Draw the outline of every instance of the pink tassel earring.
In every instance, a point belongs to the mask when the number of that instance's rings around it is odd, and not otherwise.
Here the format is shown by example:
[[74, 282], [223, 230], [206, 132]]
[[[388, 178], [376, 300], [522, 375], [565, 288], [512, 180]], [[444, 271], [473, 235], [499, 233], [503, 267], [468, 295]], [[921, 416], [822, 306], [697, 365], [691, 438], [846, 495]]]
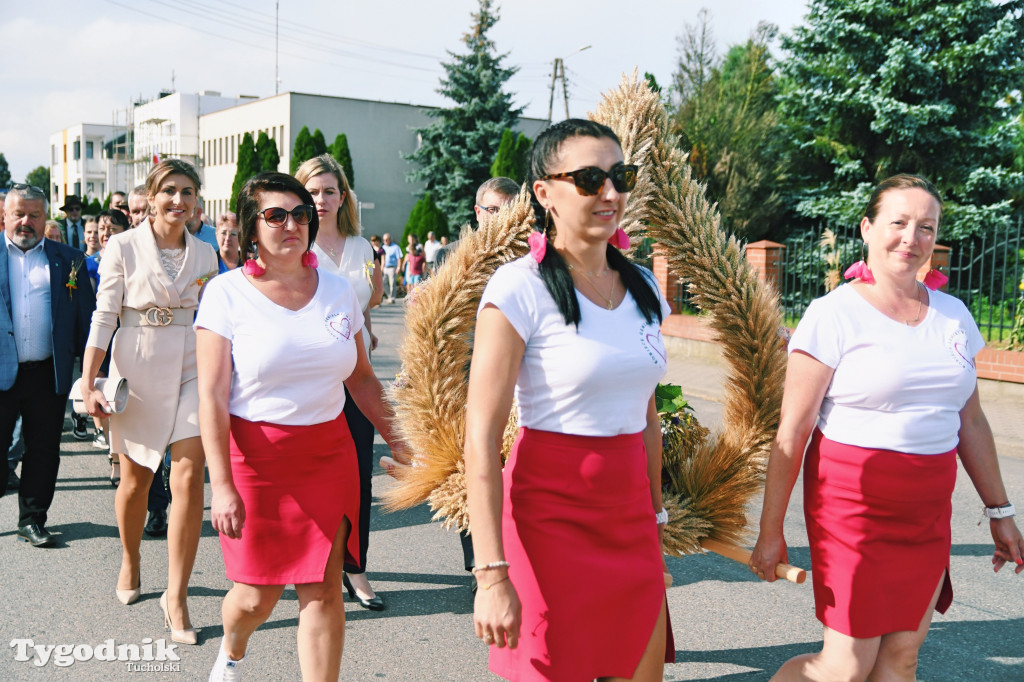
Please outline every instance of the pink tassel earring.
[[923, 279], [923, 284], [931, 290], [936, 290], [944, 286], [948, 282], [949, 278], [943, 273], [939, 269], [932, 268]]
[[528, 242], [530, 249], [530, 254], [538, 264], [544, 259], [546, 253], [547, 241], [545, 234], [543, 232], [535, 231], [528, 236]]
[[615, 233], [609, 238], [608, 243], [621, 250], [628, 250], [631, 246], [629, 237], [621, 227], [615, 231]]
[[243, 272], [252, 277], [259, 277], [265, 274], [266, 270], [254, 259], [250, 257], [243, 265]]
[[874, 283], [875, 281], [870, 269], [864, 260], [861, 260], [850, 266], [844, 273], [844, 279], [858, 278], [865, 283], [870, 284]]
[[312, 269], [316, 269], [318, 266], [318, 259], [315, 253], [308, 251], [303, 254], [302, 259], [302, 266]]

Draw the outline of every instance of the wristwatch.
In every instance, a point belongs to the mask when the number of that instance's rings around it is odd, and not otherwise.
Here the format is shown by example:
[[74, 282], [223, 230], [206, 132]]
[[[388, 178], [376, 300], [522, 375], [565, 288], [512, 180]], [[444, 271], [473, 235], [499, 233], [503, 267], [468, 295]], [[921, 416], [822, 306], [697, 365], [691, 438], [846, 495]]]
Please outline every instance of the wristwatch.
[[656, 525], [664, 525], [668, 523], [669, 519], [669, 515], [668, 510], [663, 507], [661, 511], [656, 514]]
[[1001, 519], [1015, 516], [1015, 509], [1013, 503], [1009, 503], [998, 507], [988, 507], [984, 508], [984, 515], [990, 519]]

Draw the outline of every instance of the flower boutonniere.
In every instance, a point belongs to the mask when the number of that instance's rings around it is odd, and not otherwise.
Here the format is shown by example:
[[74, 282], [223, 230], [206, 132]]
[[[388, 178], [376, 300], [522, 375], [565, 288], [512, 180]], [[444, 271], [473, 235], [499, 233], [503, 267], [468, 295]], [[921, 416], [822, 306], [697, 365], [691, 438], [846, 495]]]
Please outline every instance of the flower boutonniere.
[[204, 286], [209, 280], [218, 274], [218, 271], [213, 271], [196, 279], [195, 282], [200, 288]]
[[73, 295], [73, 291], [78, 288], [77, 281], [77, 277], [78, 271], [84, 263], [84, 256], [77, 261], [73, 261], [70, 273], [67, 281], [65, 285], [68, 290], [69, 298], [70, 300]]
[[372, 259], [363, 264], [364, 276], [365, 276], [370, 286], [371, 292], [372, 292], [374, 288], [373, 281], [373, 275], [375, 263]]

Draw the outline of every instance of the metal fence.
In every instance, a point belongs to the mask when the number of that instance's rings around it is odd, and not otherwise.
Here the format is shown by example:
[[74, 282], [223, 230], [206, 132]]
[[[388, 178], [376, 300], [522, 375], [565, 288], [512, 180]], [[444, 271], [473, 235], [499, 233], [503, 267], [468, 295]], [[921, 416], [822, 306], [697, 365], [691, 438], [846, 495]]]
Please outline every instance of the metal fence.
[[[1024, 276], [1024, 218], [1018, 217], [1010, 226], [977, 237], [944, 243], [951, 248], [946, 291], [959, 298], [967, 305], [985, 338], [991, 343], [1008, 340], [1024, 294], [1019, 288]], [[795, 326], [812, 300], [828, 293], [827, 278], [839, 279], [847, 267], [864, 256], [859, 227], [833, 228], [834, 241], [824, 244], [821, 238], [826, 228], [823, 224], [816, 233], [805, 234], [787, 240], [781, 258], [779, 274], [779, 295], [787, 326]], [[674, 293], [674, 299], [680, 310], [696, 314], [700, 311], [693, 305], [685, 282], [679, 282]]]

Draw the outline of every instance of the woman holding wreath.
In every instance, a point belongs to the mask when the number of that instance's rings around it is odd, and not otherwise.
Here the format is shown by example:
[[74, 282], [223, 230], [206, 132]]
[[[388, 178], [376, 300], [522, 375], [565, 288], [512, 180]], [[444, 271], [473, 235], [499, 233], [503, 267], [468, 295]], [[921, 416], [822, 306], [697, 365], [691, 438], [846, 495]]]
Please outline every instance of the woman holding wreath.
[[[465, 448], [466, 478], [477, 583], [474, 622], [477, 636], [490, 646], [490, 670], [513, 680], [661, 680], [665, 661], [675, 657], [667, 616], [659, 526], [667, 520], [661, 497], [661, 432], [653, 398], [656, 385], [667, 369], [659, 322], [669, 311], [650, 272], [629, 262], [617, 249], [630, 246], [619, 224], [638, 169], [624, 164], [622, 147], [611, 129], [590, 121], [570, 119], [552, 126], [539, 135], [532, 150], [529, 185], [539, 231], [530, 235], [531, 255], [499, 267], [483, 292], [478, 314], [469, 383]], [[499, 447], [515, 393], [521, 430], [502, 471]]]
[[320, 225], [312, 196], [294, 177], [280, 173], [260, 173], [243, 185], [238, 201], [240, 240], [250, 258], [243, 266], [211, 281], [196, 319], [202, 436], [208, 455], [212, 493], [211, 520], [220, 537], [227, 575], [235, 583], [223, 601], [224, 640], [210, 680], [235, 679], [252, 633], [270, 614], [287, 584], [295, 584], [299, 602], [298, 653], [303, 679], [338, 679], [343, 645], [345, 616], [341, 595], [342, 561], [359, 562], [359, 534], [351, 531], [359, 522], [359, 476], [355, 448], [345, 419], [346, 388], [366, 416], [404, 461], [404, 454], [392, 433], [391, 412], [364, 349], [362, 307], [347, 280], [319, 269], [311, 249]]
[[918, 654], [935, 610], [944, 613], [953, 599], [949, 574], [951, 498], [959, 459], [983, 501], [995, 543], [994, 570], [1011, 561], [1024, 571], [1024, 541], [1012, 518], [1014, 513], [1001, 478], [992, 434], [980, 405], [974, 359], [985, 343], [968, 310], [959, 300], [934, 289], [946, 279], [934, 269], [920, 284], [916, 274], [931, 259], [943, 209], [937, 188], [920, 176], [896, 175], [877, 185], [868, 201], [860, 227], [869, 256], [846, 272], [856, 280], [811, 303], [792, 337], [779, 429], [769, 460], [759, 537], [751, 558], [751, 570], [763, 579], [774, 581], [774, 565], [787, 559], [782, 520], [803, 459], [805, 515], [810, 546], [816, 614], [825, 626], [823, 651], [791, 659], [777, 673], [774, 680], [915, 680]]
[[167, 589], [159, 600], [174, 642], [197, 644], [197, 637], [190, 621], [186, 600], [188, 584], [198, 547], [203, 511], [204, 456], [199, 434], [195, 341], [192, 324], [204, 282], [218, 272], [214, 250], [191, 235], [185, 227], [195, 209], [200, 183], [195, 167], [176, 158], [157, 163], [145, 181], [151, 216], [135, 229], [109, 237], [99, 269], [100, 280], [92, 325], [83, 362], [83, 397], [90, 416], [107, 417], [108, 404], [94, 383], [116, 327], [110, 373], [112, 381], [122, 377], [128, 380], [130, 395], [125, 411], [110, 416], [110, 451], [120, 454], [121, 480], [114, 499], [123, 552], [115, 595], [125, 604], [132, 604], [140, 595], [140, 550], [150, 484], [169, 444], [173, 463], [170, 486], [174, 501], [171, 507], [167, 540], [169, 557]]

